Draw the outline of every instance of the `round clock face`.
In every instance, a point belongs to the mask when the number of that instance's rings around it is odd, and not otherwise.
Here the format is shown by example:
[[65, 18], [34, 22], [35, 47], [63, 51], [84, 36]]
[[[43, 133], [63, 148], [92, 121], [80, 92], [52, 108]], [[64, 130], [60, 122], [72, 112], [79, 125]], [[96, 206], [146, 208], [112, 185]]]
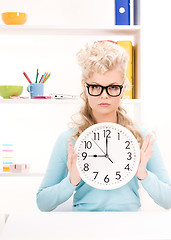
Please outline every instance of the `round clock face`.
[[139, 145], [136, 139], [132, 133], [126, 128], [118, 124], [107, 122], [95, 124], [85, 130], [79, 137], [75, 145], [75, 150], [78, 156], [77, 159], [77, 167], [81, 177], [86, 183], [95, 188], [106, 190], [110, 190], [118, 188], [124, 185], [130, 181], [135, 175], [137, 170], [140, 158], [140, 150]]

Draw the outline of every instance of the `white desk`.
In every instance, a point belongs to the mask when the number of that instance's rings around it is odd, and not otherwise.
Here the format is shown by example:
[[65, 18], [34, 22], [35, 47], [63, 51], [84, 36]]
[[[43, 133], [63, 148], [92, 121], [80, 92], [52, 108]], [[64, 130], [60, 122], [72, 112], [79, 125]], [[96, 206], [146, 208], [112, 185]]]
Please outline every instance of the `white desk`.
[[100, 212], [63, 212], [43, 213], [14, 213], [10, 214], [0, 238], [2, 240], [73, 240], [129, 240], [127, 239], [136, 240], [142, 239], [145, 240], [159, 240], [171, 239], [171, 212], [140, 212], [136, 213]]

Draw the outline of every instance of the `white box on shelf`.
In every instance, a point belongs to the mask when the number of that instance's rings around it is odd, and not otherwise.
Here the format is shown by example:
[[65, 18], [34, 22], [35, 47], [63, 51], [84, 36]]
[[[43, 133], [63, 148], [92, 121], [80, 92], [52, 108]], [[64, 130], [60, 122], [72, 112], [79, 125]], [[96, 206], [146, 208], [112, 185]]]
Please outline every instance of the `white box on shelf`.
[[30, 169], [30, 165], [28, 164], [11, 164], [10, 167], [10, 172], [13, 173], [28, 173]]

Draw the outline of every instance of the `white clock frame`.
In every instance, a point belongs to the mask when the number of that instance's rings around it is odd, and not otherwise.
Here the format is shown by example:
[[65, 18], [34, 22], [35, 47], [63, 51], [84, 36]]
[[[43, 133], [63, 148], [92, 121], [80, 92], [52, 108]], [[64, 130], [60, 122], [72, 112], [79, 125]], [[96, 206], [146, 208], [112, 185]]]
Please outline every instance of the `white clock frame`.
[[[75, 146], [75, 150], [78, 156], [77, 159], [77, 167], [81, 177], [84, 182], [93, 187], [99, 189], [106, 190], [110, 190], [115, 189], [121, 187], [129, 182], [135, 175], [139, 164], [140, 158], [140, 148], [138, 143], [136, 139], [132, 133], [126, 128], [118, 124], [109, 122], [104, 122], [102, 123], [95, 124], [86, 129], [79, 137], [76, 142]], [[108, 176], [109, 175], [111, 180], [111, 171], [109, 162], [114, 162], [110, 159], [110, 155], [103, 156], [101, 159], [96, 156], [101, 156], [96, 154], [92, 155], [86, 161], [90, 162], [90, 158], [94, 157], [91, 164], [91, 172], [94, 167], [94, 171], [96, 170], [96, 172], [93, 172], [98, 174], [96, 169], [100, 168], [94, 166], [100, 165], [102, 171], [104, 171], [104, 183], [103, 183], [95, 179], [97, 178], [92, 179], [92, 172], [91, 173], [87, 171], [83, 170], [83, 164], [87, 164], [83, 158], [82, 154], [86, 155], [88, 153], [83, 151], [86, 147], [83, 147], [84, 141], [89, 141], [91, 138], [94, 142], [93, 147], [97, 144], [92, 138], [92, 133], [97, 133], [98, 130], [112, 130], [112, 135], [116, 137], [115, 134], [121, 134], [117, 136], [122, 136], [122, 139], [117, 140], [120, 142], [113, 142], [115, 145], [114, 149], [118, 150], [121, 144], [126, 144], [126, 140], [130, 142], [129, 144], [132, 149], [128, 148], [129, 152], [126, 153], [133, 157], [127, 161], [131, 160], [131, 168], [123, 177], [119, 174], [121, 170], [119, 171], [115, 171], [118, 178], [114, 178], [113, 183], [106, 182], [110, 180]], [[122, 165], [125, 160], [125, 154], [121, 151], [116, 151], [116, 155], [115, 159], [119, 160], [117, 164], [117, 167]], [[100, 142], [99, 140], [98, 149], [105, 154], [103, 150], [105, 147], [99, 146]], [[107, 170], [103, 170], [107, 167], [110, 174], [105, 176]], [[107, 158], [108, 162], [101, 160], [103, 158]], [[88, 150], [89, 154], [92, 152]], [[101, 177], [102, 179], [102, 175], [100, 172]], [[104, 142], [105, 137], [103, 137]], [[111, 154], [111, 149], [109, 153]], [[97, 163], [98, 160], [98, 164]]]

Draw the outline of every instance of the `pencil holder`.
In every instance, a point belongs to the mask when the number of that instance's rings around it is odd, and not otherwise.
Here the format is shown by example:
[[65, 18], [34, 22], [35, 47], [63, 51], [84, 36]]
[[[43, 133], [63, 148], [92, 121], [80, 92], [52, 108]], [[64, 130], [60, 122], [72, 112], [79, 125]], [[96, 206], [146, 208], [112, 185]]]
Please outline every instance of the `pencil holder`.
[[34, 96], [43, 96], [44, 92], [44, 84], [38, 83], [32, 83], [27, 87], [27, 91], [30, 93], [30, 97], [32, 100]]

